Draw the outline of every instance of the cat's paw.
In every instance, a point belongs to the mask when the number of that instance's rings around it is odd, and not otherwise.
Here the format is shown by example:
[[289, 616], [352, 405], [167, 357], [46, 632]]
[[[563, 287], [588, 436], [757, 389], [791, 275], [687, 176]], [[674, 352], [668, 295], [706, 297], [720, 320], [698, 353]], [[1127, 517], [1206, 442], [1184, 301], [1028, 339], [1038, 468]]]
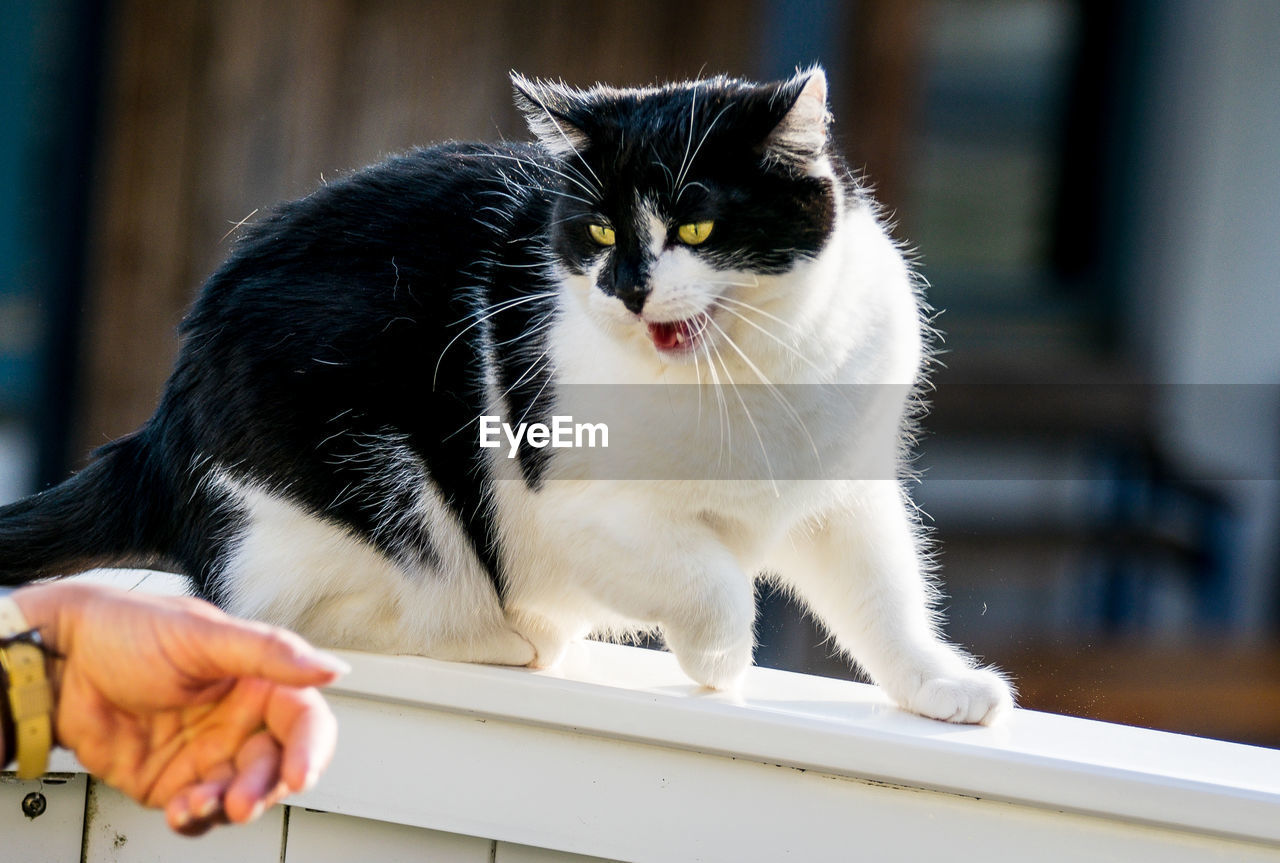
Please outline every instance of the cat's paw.
[[535, 657], [529, 664], [530, 668], [542, 670], [554, 667], [561, 661], [570, 643], [586, 633], [580, 630], [577, 634], [572, 630], [563, 626], [558, 626], [543, 616], [521, 611], [508, 611], [508, 623], [512, 629], [531, 644], [535, 651]]
[[947, 675], [926, 679], [904, 705], [911, 711], [927, 717], [955, 723], [988, 725], [1013, 707], [1013, 694], [1008, 682], [995, 671], [981, 668], [971, 669], [966, 668]]
[[544, 670], [556, 667], [564, 657], [570, 642], [562, 638], [534, 638], [528, 633], [522, 633], [533, 644], [535, 651], [535, 658], [528, 664], [531, 669]]
[[537, 649], [528, 639], [509, 629], [498, 629], [466, 641], [436, 646], [425, 654], [437, 659], [495, 665], [518, 666], [530, 666], [538, 660]]
[[703, 649], [672, 645], [668, 639], [671, 648], [684, 672], [696, 682], [707, 688], [719, 690], [736, 690], [752, 661], [753, 645], [751, 640], [723, 649]]

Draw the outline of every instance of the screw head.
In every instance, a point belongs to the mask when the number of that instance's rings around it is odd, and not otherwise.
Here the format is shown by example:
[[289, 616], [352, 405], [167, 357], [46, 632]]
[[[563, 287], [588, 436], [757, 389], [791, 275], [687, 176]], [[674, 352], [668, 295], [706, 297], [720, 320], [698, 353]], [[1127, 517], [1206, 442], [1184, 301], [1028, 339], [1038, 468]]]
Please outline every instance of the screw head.
[[33, 819], [43, 814], [47, 808], [47, 801], [44, 795], [39, 792], [31, 792], [24, 797], [21, 803], [22, 812], [28, 819]]

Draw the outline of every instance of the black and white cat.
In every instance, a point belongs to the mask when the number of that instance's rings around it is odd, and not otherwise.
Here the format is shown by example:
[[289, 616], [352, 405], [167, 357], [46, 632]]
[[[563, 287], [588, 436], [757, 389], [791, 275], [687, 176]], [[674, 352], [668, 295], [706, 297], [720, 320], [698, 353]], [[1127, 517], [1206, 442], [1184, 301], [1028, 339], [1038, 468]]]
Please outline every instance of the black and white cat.
[[[644, 89], [576, 88], [514, 77], [517, 97], [539, 144], [445, 144], [397, 157], [320, 188], [248, 229], [185, 319], [181, 354], [154, 417], [138, 433], [102, 448], [88, 467], [61, 485], [0, 510], [0, 583], [13, 584], [99, 566], [148, 566], [185, 572], [198, 592], [232, 612], [292, 628], [319, 644], [480, 662], [546, 666], [577, 637], [658, 629], [690, 678], [709, 687], [732, 687], [752, 661], [756, 583], [771, 578], [799, 596], [846, 650], [903, 708], [943, 720], [987, 723], [1012, 704], [1008, 684], [938, 638], [917, 523], [898, 475], [911, 389], [922, 375], [925, 326], [912, 272], [830, 145], [825, 74], [816, 68], [782, 83], [760, 85], [722, 78]], [[589, 420], [600, 384], [606, 392], [696, 392], [698, 409], [654, 417], [615, 433], [611, 454], [631, 471], [600, 470], [604, 449], [553, 447], [530, 432], [518, 447], [481, 446], [480, 417], [499, 418], [511, 428], [568, 416]], [[820, 457], [825, 480], [798, 468], [810, 454]], [[727, 451], [744, 472], [696, 471], [723, 462]]]

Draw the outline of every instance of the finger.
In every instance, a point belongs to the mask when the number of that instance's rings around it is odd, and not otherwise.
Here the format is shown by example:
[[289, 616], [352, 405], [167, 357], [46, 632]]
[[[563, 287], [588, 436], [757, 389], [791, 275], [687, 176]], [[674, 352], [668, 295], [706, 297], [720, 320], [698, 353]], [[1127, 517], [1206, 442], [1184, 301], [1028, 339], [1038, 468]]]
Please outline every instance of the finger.
[[235, 771], [230, 763], [223, 762], [207, 772], [204, 779], [177, 792], [165, 807], [166, 818], [171, 828], [186, 835], [199, 835], [218, 823], [225, 823], [224, 798], [235, 777]]
[[148, 793], [144, 805], [168, 810], [170, 803], [177, 798], [186, 790], [199, 782], [194, 755], [187, 749], [167, 765]]
[[189, 595], [177, 595], [173, 596], [161, 597], [161, 601], [176, 608], [208, 616], [212, 618], [227, 615], [211, 602]]
[[260, 727], [268, 702], [277, 686], [258, 678], [249, 677], [239, 679], [229, 678], [233, 683], [215, 702], [201, 703], [203, 693], [192, 697], [194, 704], [183, 711], [182, 715], [188, 727], [187, 734], [200, 751], [203, 765], [211, 766], [219, 762], [232, 760], [244, 740]]
[[195, 737], [194, 728], [188, 725], [180, 714], [173, 712], [165, 712], [154, 717], [148, 737], [150, 746], [148, 761], [153, 767], [153, 777], [149, 783], [144, 805], [156, 808], [164, 808], [180, 791], [201, 781], [196, 748], [190, 744]]
[[283, 747], [281, 777], [290, 792], [302, 792], [314, 786], [320, 774], [330, 763], [336, 747], [338, 726], [336, 719], [319, 691], [310, 688], [304, 689], [277, 687], [268, 703], [265, 718], [267, 728]]
[[192, 837], [202, 835], [214, 826], [230, 823], [220, 805], [206, 817], [196, 817], [192, 815], [189, 809], [184, 808], [180, 802], [175, 799], [165, 808], [166, 820], [172, 830], [182, 835]]
[[[109, 751], [92, 753], [85, 752], [88, 761], [94, 765], [103, 781], [134, 799], [142, 802], [153, 779], [149, 762], [150, 739], [146, 729], [134, 726], [121, 728], [117, 725], [117, 732], [109, 742], [98, 741], [107, 745]], [[86, 747], [81, 746], [79, 751], [84, 751]]]
[[152, 734], [153, 761], [164, 763], [150, 787], [146, 806], [167, 807], [168, 802], [181, 792], [205, 782], [213, 782], [224, 787], [230, 783], [234, 772], [230, 766], [240, 745], [261, 723], [261, 711], [265, 706], [265, 693], [269, 686], [258, 681], [248, 681], [242, 690], [261, 689], [265, 692], [256, 711], [253, 704], [243, 705], [245, 697], [214, 705], [198, 705], [178, 713], [160, 715], [155, 721], [155, 729]]
[[182, 835], [190, 837], [199, 837], [214, 827], [229, 823], [225, 813], [220, 807], [208, 817], [202, 818], [189, 818], [176, 823], [174, 818], [169, 816], [169, 809], [166, 807], [166, 816], [171, 829]]
[[350, 669], [344, 662], [313, 647], [299, 636], [289, 631], [224, 615], [218, 618], [203, 614], [193, 614], [196, 625], [185, 630], [183, 640], [201, 666], [206, 678], [211, 679], [232, 676], [252, 676], [291, 686], [319, 686], [331, 683]]
[[256, 818], [283, 794], [280, 778], [281, 752], [279, 745], [264, 729], [246, 740], [236, 758], [236, 776], [224, 795], [223, 807], [231, 821], [235, 823], [245, 823]]

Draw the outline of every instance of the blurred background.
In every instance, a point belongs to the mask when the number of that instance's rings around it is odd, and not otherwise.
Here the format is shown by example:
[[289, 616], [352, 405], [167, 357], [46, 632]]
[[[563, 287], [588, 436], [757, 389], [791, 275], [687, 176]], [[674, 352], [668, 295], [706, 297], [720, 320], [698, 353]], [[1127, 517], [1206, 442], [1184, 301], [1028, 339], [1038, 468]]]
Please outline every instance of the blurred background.
[[[950, 635], [1015, 676], [1025, 706], [1280, 747], [1280, 185], [1280, 4], [1269, 0], [857, 0], [718, 0], [630, 3], [466, 0], [6, 0], [0, 8], [0, 501], [61, 480], [96, 446], [133, 429], [150, 414], [177, 348], [175, 328], [203, 278], [225, 257], [234, 227], [332, 177], [411, 146], [449, 138], [527, 137], [509, 99], [508, 69], [570, 81], [640, 84], [717, 72], [770, 79], [819, 60], [829, 70], [837, 137], [852, 166], [868, 175], [902, 239], [917, 251], [945, 337], [915, 494], [938, 541]], [[758, 662], [820, 673], [847, 674], [819, 633], [779, 596], [764, 597]]]

